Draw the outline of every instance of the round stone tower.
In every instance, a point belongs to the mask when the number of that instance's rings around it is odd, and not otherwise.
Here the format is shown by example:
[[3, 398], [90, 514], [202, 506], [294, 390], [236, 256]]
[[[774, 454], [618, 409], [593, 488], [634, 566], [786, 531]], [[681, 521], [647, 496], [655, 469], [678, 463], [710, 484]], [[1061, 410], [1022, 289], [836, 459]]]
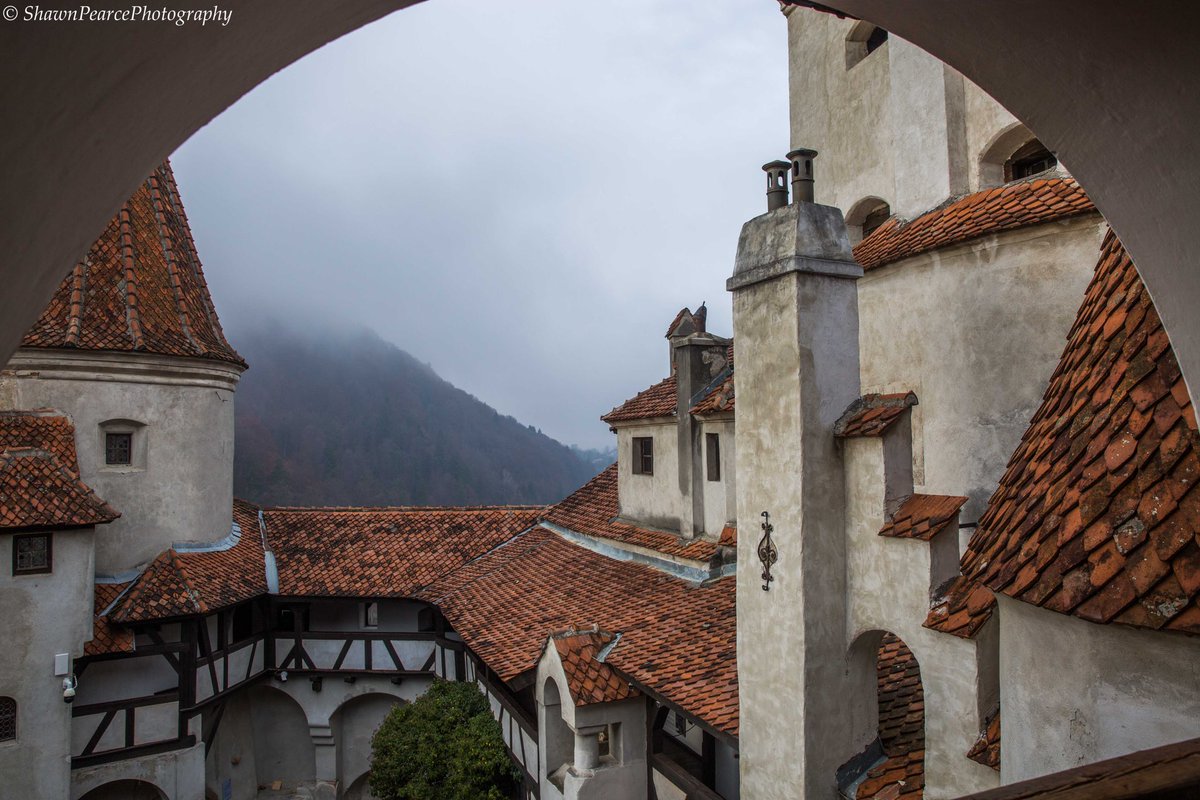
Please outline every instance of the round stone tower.
[[168, 547], [185, 542], [218, 546], [230, 534], [234, 445], [234, 391], [246, 364], [225, 339], [206, 283], [170, 165], [166, 161], [141, 184], [80, 262], [74, 266], [0, 377], [0, 408], [60, 408], [74, 419], [81, 478], [123, 515], [96, 537], [96, 573], [118, 574], [144, 563]]

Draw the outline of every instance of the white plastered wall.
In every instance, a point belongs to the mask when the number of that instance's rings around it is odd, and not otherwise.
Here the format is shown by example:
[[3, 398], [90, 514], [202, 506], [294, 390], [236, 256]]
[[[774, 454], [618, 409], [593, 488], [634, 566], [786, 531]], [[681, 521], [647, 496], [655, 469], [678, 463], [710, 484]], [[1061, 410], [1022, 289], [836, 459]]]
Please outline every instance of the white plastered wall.
[[[691, 501], [680, 490], [676, 420], [672, 417], [656, 422], [624, 424], [617, 428], [618, 454], [618, 489], [620, 500], [620, 514], [623, 518], [640, 523], [648, 527], [677, 531], [685, 511], [684, 504]], [[653, 437], [653, 475], [632, 474], [634, 437]]]

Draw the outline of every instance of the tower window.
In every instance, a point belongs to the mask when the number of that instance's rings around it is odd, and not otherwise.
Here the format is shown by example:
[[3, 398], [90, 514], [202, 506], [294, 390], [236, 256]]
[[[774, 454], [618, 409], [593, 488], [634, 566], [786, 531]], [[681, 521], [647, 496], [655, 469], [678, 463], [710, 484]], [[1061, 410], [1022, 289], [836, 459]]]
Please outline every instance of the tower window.
[[132, 465], [132, 433], [107, 433], [105, 437], [105, 465]]
[[705, 433], [707, 477], [707, 481], [721, 481], [720, 441], [719, 434], [713, 433]]
[[0, 741], [14, 740], [16, 738], [17, 716], [17, 705], [15, 699], [11, 697], [0, 697]]
[[633, 457], [632, 470], [633, 474], [653, 475], [653, 437], [633, 437]]
[[51, 535], [47, 533], [19, 535], [13, 537], [13, 551], [12, 574], [17, 575], [48, 573], [52, 571], [52, 552]]
[[1016, 151], [1005, 164], [1005, 181], [1020, 180], [1046, 171], [1056, 167], [1058, 163], [1056, 158], [1039, 140], [1034, 139]]

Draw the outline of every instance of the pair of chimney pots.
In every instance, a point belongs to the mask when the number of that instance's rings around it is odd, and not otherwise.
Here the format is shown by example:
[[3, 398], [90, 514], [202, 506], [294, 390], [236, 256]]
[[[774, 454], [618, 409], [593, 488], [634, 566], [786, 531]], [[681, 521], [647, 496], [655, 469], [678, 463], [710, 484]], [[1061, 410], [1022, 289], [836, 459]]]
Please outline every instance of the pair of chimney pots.
[[814, 184], [813, 159], [819, 154], [814, 150], [800, 148], [787, 153], [786, 160], [773, 161], [763, 165], [762, 169], [767, 175], [767, 190], [768, 212], [784, 207], [789, 203], [788, 174], [791, 173], [791, 188], [792, 202], [814, 202]]

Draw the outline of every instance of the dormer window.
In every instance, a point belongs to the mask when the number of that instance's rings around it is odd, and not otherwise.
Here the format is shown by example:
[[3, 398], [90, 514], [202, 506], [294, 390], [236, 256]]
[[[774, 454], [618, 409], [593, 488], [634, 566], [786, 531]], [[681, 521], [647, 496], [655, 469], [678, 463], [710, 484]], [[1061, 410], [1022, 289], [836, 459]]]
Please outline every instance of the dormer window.
[[128, 466], [132, 464], [132, 442], [133, 434], [128, 432], [120, 433], [107, 433], [105, 439], [105, 464], [112, 466]]
[[632, 473], [639, 475], [653, 475], [653, 437], [633, 437], [633, 454]]

